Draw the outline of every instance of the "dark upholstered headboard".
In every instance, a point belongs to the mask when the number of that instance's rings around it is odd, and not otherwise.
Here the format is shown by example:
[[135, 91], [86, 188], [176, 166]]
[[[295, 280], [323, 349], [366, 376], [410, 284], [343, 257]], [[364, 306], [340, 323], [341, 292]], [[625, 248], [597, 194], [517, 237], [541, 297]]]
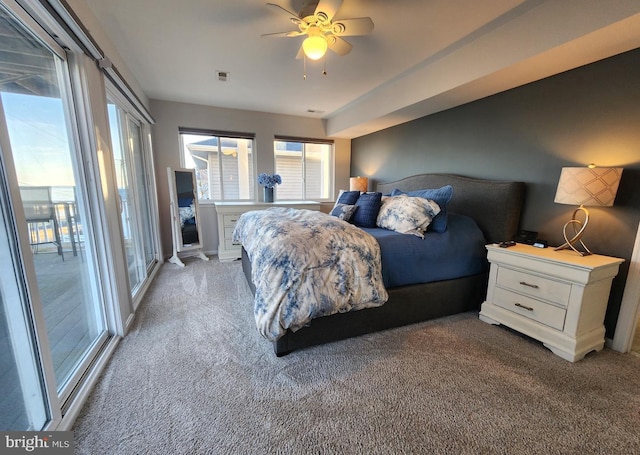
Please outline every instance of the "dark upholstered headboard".
[[486, 240], [490, 243], [513, 239], [517, 232], [526, 185], [522, 182], [494, 181], [473, 178], [450, 174], [421, 174], [394, 181], [377, 184], [377, 191], [387, 194], [396, 188], [405, 192], [431, 188], [437, 188], [450, 184], [453, 188], [453, 196], [447, 207], [449, 212], [461, 214], [472, 217], [483, 232]]

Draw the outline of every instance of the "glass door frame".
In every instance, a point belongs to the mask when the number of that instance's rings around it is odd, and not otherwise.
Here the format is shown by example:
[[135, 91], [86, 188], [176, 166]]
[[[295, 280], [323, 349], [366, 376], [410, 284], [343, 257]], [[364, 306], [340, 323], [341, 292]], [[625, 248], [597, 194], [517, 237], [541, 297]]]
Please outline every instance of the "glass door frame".
[[[0, 133], [4, 174], [7, 183], [16, 236], [18, 258], [21, 262], [22, 270], [35, 339], [44, 386], [49, 415], [49, 421], [42, 430], [55, 429], [59, 427], [72, 400], [83, 386], [82, 382], [92, 366], [115, 333], [113, 321], [117, 319], [113, 296], [109, 294], [110, 285], [104, 282], [104, 277], [109, 276], [108, 265], [113, 262], [103, 246], [108, 239], [108, 227], [100, 193], [100, 173], [97, 158], [92, 151], [97, 150], [89, 101], [83, 64], [84, 53], [63, 28], [52, 19], [41, 7], [30, 2], [26, 5], [19, 4], [14, 0], [1, 0], [7, 10], [60, 59], [57, 64], [58, 73], [62, 75], [60, 88], [64, 109], [69, 143], [77, 169], [75, 173], [78, 199], [84, 202], [86, 214], [83, 220], [84, 228], [92, 233], [94, 241], [86, 251], [89, 260], [93, 260], [96, 297], [101, 301], [99, 310], [104, 318], [105, 330], [93, 342], [83, 358], [78, 364], [74, 373], [69, 376], [58, 392], [42, 304], [38, 289], [36, 272], [29, 244], [27, 224], [20, 196], [18, 182], [5, 123], [3, 118]], [[66, 44], [64, 49], [50, 36], [51, 30]], [[33, 12], [49, 31], [33, 18]]]
[[[60, 395], [62, 403], [66, 403], [73, 391], [113, 332], [110, 328], [107, 313], [107, 297], [103, 291], [104, 285], [100, 256], [96, 246], [100, 241], [99, 230], [95, 228], [99, 223], [100, 218], [99, 211], [94, 208], [100, 203], [98, 199], [90, 197], [94, 190], [87, 185], [87, 178], [96, 181], [91, 167], [84, 164], [92, 162], [92, 158], [86, 155], [95, 148], [89, 147], [90, 141], [82, 141], [82, 122], [77, 112], [86, 101], [86, 96], [82, 88], [82, 67], [73, 53], [66, 53], [63, 58], [66, 65], [59, 62], [58, 71], [64, 75], [65, 86], [61, 86], [61, 97], [64, 102], [68, 122], [67, 127], [74, 160], [78, 168], [76, 174], [76, 197], [79, 203], [83, 203], [86, 214], [83, 218], [83, 229], [89, 232], [94, 240], [85, 251], [88, 262], [94, 261], [94, 277], [97, 295], [93, 297], [100, 302], [95, 304], [93, 308], [104, 321], [105, 330], [99, 338], [95, 339], [83, 359], [77, 366], [75, 373], [68, 377]], [[86, 112], [82, 117], [83, 121], [90, 118]]]
[[[27, 226], [25, 214], [20, 199], [19, 188], [9, 141], [9, 136], [4, 115], [4, 109], [0, 98], [0, 161], [2, 165], [0, 179], [0, 186], [4, 195], [1, 210], [7, 211], [5, 226], [8, 235], [13, 235], [8, 241], [12, 256], [3, 261], [11, 261], [18, 291], [13, 297], [18, 299], [25, 317], [25, 322], [32, 337], [27, 341], [33, 352], [42, 384], [38, 384], [34, 377], [30, 382], [30, 387], [36, 387], [43, 393], [42, 398], [48, 422], [46, 425], [57, 425], [61, 420], [61, 401], [57, 391], [57, 386], [45, 322], [43, 307], [40, 302], [35, 267], [32, 260], [24, 260], [24, 251], [30, 251], [30, 246], [26, 235], [19, 235], [27, 232]], [[9, 317], [6, 323], [16, 322], [15, 317]], [[18, 368], [25, 368], [24, 362]], [[23, 359], [18, 363], [28, 361]]]
[[[112, 104], [116, 107], [119, 131], [126, 136], [121, 141], [122, 152], [128, 161], [126, 168], [128, 182], [131, 188], [137, 188], [141, 183], [131, 166], [135, 163], [133, 145], [131, 141], [130, 122], [139, 127], [142, 161], [146, 178], [146, 185], [145, 192], [148, 204], [148, 213], [154, 248], [154, 261], [145, 264], [146, 277], [130, 291], [134, 310], [135, 311], [154, 276], [157, 272], [162, 261], [157, 200], [155, 196], [157, 192], [154, 163], [151, 146], [151, 137], [149, 124], [141, 118], [131, 104], [109, 80], [105, 78], [107, 93], [107, 105]], [[143, 239], [139, 238], [144, 229], [140, 216], [135, 216], [135, 230], [136, 254], [145, 257], [143, 243]], [[139, 214], [143, 212], [137, 192], [129, 196], [131, 205], [130, 209]]]
[[[122, 272], [126, 263], [115, 194], [116, 188], [108, 129], [106, 89], [111, 73], [95, 64], [105, 56], [95, 47], [92, 39], [69, 23], [73, 18], [58, 15], [48, 7], [52, 3], [39, 0], [0, 0], [2, 4], [35, 37], [44, 43], [64, 60], [63, 69], [66, 73], [63, 90], [69, 142], [76, 161], [76, 186], [85, 206], [87, 227], [94, 237], [91, 254], [95, 257], [94, 272], [100, 280], [97, 292], [102, 296], [106, 321], [107, 339], [102, 345], [95, 343], [93, 351], [98, 355], [87, 362], [87, 369], [78, 374], [78, 385], [58, 394], [50, 348], [48, 340], [41, 301], [37, 296], [36, 275], [33, 259], [24, 259], [22, 252], [31, 251], [26, 234], [15, 234], [27, 232], [14, 166], [3, 166], [0, 173], [9, 168], [13, 179], [5, 179], [9, 189], [4, 199], [9, 199], [12, 207], [7, 207], [16, 231], [7, 233], [16, 236], [16, 261], [21, 267], [24, 292], [32, 301], [27, 305], [31, 324], [35, 333], [33, 342], [37, 350], [37, 363], [41, 375], [49, 421], [42, 430], [47, 431], [69, 429], [114, 349], [132, 324], [136, 308], [164, 260], [160, 240], [158, 205], [150, 129], [153, 119], [131, 101], [126, 101], [127, 111], [141, 122], [141, 139], [148, 178], [149, 208], [157, 258], [150, 266], [151, 270], [141, 292], [132, 300], [126, 277]], [[115, 81], [116, 92], [126, 99], [131, 95]], [[11, 154], [11, 149], [5, 147], [1, 154]], [[135, 112], [141, 112], [142, 120]]]

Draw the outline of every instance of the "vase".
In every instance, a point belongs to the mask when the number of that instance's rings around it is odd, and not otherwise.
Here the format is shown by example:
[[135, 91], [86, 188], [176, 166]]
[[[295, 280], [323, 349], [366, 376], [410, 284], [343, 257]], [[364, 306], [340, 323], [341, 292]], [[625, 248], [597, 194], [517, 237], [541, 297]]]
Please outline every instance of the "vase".
[[269, 188], [270, 187], [264, 187], [264, 202], [273, 202], [274, 200], [274, 189], [273, 187]]

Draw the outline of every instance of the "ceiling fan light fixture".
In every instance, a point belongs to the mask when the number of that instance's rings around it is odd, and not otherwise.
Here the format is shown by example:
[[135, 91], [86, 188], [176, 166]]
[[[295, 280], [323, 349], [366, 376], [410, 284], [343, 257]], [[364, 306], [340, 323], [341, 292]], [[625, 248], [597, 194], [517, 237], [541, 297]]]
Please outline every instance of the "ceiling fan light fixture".
[[337, 12], [341, 7], [343, 0], [306, 0], [302, 2], [289, 2], [304, 5], [299, 13], [294, 13], [275, 3], [266, 4], [287, 13], [291, 22], [298, 26], [296, 31], [263, 34], [262, 36], [295, 37], [301, 36], [305, 38], [295, 57], [313, 60], [321, 60], [329, 50], [340, 56], [348, 55], [353, 46], [343, 37], [366, 35], [370, 34], [375, 26], [370, 17], [343, 18], [332, 22]]
[[304, 40], [302, 45], [304, 53], [309, 59], [313, 60], [317, 60], [323, 57], [327, 51], [328, 45], [326, 38], [323, 35], [317, 34], [308, 37]]

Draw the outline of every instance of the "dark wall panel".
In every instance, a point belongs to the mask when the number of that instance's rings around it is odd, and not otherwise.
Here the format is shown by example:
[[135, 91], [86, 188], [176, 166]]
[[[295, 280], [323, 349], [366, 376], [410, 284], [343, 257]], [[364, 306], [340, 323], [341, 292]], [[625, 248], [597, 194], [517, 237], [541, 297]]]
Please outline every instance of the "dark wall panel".
[[614, 208], [590, 208], [591, 219], [584, 241], [594, 252], [623, 258], [627, 260], [614, 284], [605, 323], [608, 337], [613, 336], [640, 216], [640, 50], [635, 50], [471, 103], [352, 140], [351, 175], [366, 175], [373, 181], [389, 181], [409, 175], [426, 172], [443, 172], [483, 178], [523, 181], [527, 183], [527, 195], [520, 228], [539, 232], [539, 236], [554, 245], [562, 243], [562, 226], [571, 217], [574, 207], [553, 203], [557, 181], [563, 166], [581, 166], [594, 163], [600, 166], [619, 166], [625, 169]]

